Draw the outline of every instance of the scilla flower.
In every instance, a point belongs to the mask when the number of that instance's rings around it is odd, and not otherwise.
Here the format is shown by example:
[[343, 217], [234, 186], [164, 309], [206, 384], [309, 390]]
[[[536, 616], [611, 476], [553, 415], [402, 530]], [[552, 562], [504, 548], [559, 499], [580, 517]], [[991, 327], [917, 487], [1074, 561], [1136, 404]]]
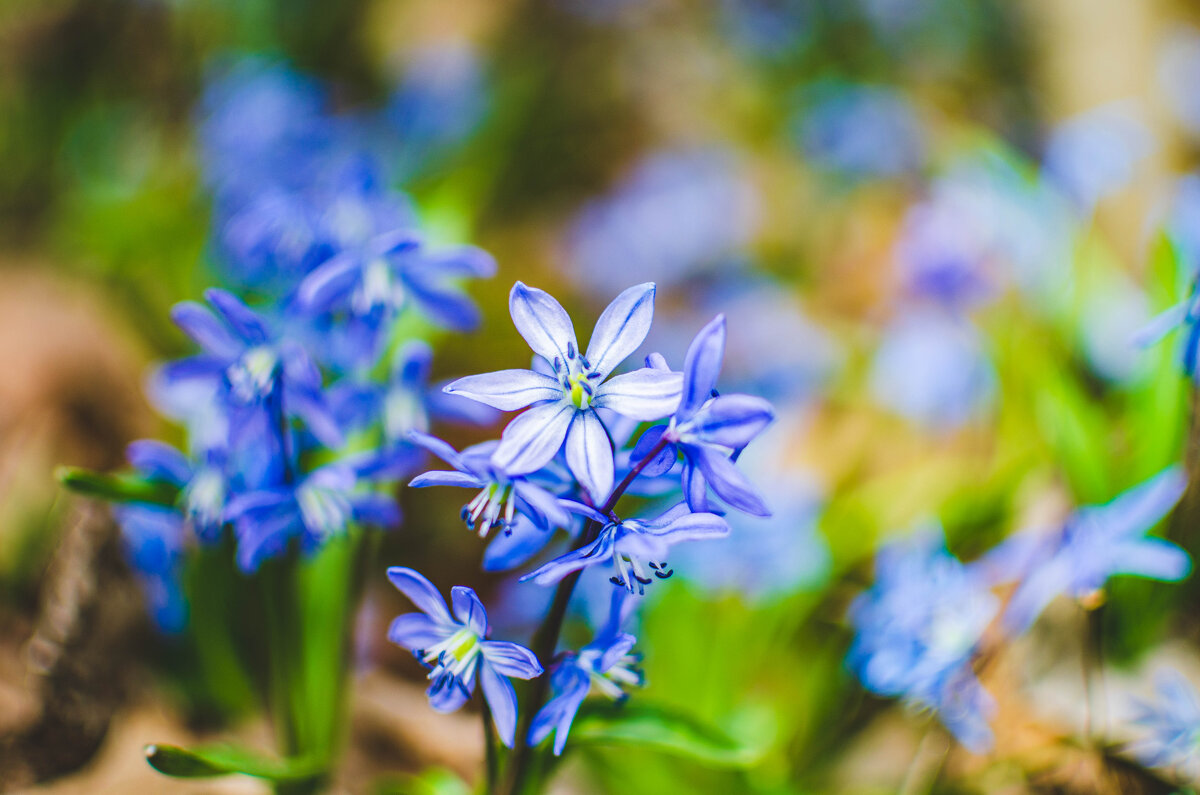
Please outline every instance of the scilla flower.
[[849, 617], [857, 632], [846, 661], [868, 690], [885, 696], [901, 697], [918, 708], [932, 709], [964, 746], [976, 752], [986, 749], [993, 741], [987, 723], [993, 708], [990, 696], [982, 689], [971, 668], [971, 661], [1000, 604], [976, 568], [964, 566], [944, 548], [940, 528], [935, 527], [881, 548], [876, 559], [876, 584], [853, 602]]
[[723, 359], [726, 333], [724, 316], [718, 315], [696, 337], [689, 348], [685, 361], [682, 397], [669, 425], [650, 429], [639, 441], [632, 456], [636, 460], [647, 456], [662, 439], [666, 444], [656, 461], [648, 465], [651, 474], [674, 462], [677, 449], [683, 456], [683, 490], [689, 506], [694, 512], [710, 511], [708, 488], [732, 507], [753, 515], [768, 516], [770, 512], [756, 489], [734, 464], [731, 455], [748, 445], [775, 417], [771, 405], [763, 398], [738, 394], [717, 396], [715, 387]]
[[1015, 535], [987, 557], [996, 580], [1019, 580], [1003, 619], [1011, 632], [1022, 632], [1028, 628], [1059, 593], [1082, 599], [1101, 589], [1112, 575], [1126, 575], [1166, 581], [1180, 581], [1192, 571], [1188, 553], [1170, 541], [1147, 535], [1174, 507], [1186, 489], [1186, 477], [1174, 466], [1104, 505], [1088, 506], [1076, 510], [1056, 532], [1045, 534], [1026, 532]]
[[1153, 768], [1182, 770], [1194, 776], [1200, 766], [1200, 699], [1191, 684], [1177, 671], [1165, 670], [1158, 675], [1155, 682], [1156, 698], [1152, 701], [1138, 703], [1134, 722], [1146, 730], [1146, 734], [1130, 746], [1130, 751], [1146, 765]]
[[169, 483], [180, 488], [181, 506], [193, 532], [200, 541], [209, 542], [217, 540], [221, 530], [228, 489], [219, 451], [209, 452], [202, 463], [195, 463], [174, 447], [156, 440], [138, 440], [127, 446], [127, 457], [134, 468], [150, 479]]
[[531, 650], [511, 642], [486, 640], [490, 630], [485, 608], [471, 588], [458, 586], [451, 589], [453, 616], [441, 595], [429, 580], [414, 570], [402, 567], [390, 567], [387, 572], [390, 581], [423, 612], [402, 615], [393, 620], [388, 633], [389, 640], [411, 651], [429, 670], [430, 686], [427, 691], [431, 706], [440, 712], [451, 712], [460, 708], [471, 697], [478, 679], [491, 712], [500, 738], [507, 747], [513, 747], [517, 714], [517, 696], [506, 676], [530, 680], [542, 674], [543, 668]]
[[399, 509], [391, 496], [361, 489], [358, 475], [349, 465], [331, 464], [315, 470], [296, 483], [260, 489], [241, 494], [231, 500], [225, 517], [234, 524], [238, 539], [237, 563], [245, 571], [256, 571], [263, 560], [281, 553], [293, 538], [298, 538], [302, 549], [308, 551], [318, 548], [327, 540], [346, 531], [351, 520], [386, 528], [394, 526], [400, 521]]
[[510, 294], [510, 313], [517, 329], [537, 355], [549, 365], [549, 373], [514, 369], [461, 378], [447, 386], [446, 390], [506, 411], [532, 407], [507, 425], [492, 461], [507, 473], [522, 474], [536, 471], [549, 462], [565, 444], [567, 466], [596, 501], [603, 501], [612, 489], [615, 474], [612, 444], [596, 409], [604, 407], [633, 420], [652, 421], [671, 414], [679, 400], [682, 375], [649, 367], [609, 378], [614, 369], [640, 346], [649, 330], [654, 312], [655, 284], [647, 283], [626, 289], [607, 307], [598, 320], [586, 352], [579, 350], [571, 320], [561, 305], [547, 293], [517, 281]]
[[674, 572], [667, 565], [667, 552], [672, 545], [685, 541], [721, 537], [728, 534], [730, 528], [723, 518], [711, 513], [691, 513], [686, 503], [681, 502], [654, 519], [638, 519], [618, 520], [607, 518], [583, 506], [577, 509], [604, 525], [594, 541], [552, 560], [522, 578], [522, 582], [532, 580], [540, 585], [552, 585], [575, 571], [596, 565], [611, 564], [613, 571], [612, 582], [632, 592], [644, 593], [644, 588], [656, 579], [666, 579]]
[[563, 752], [572, 723], [585, 698], [593, 691], [617, 701], [623, 701], [629, 696], [626, 688], [643, 686], [644, 677], [638, 666], [641, 656], [631, 653], [637, 638], [620, 630], [633, 604], [626, 591], [614, 588], [609, 619], [591, 643], [576, 652], [565, 652], [552, 668], [551, 685], [554, 695], [536, 715], [530, 729], [529, 744], [536, 745], [554, 732], [554, 753], [559, 756]]

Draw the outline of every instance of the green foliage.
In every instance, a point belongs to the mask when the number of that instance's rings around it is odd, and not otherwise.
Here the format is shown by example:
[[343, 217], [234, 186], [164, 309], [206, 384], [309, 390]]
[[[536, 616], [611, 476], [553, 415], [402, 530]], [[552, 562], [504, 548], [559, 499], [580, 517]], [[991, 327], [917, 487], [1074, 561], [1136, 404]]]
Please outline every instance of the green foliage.
[[56, 470], [55, 477], [66, 488], [82, 495], [118, 503], [131, 502], [149, 503], [167, 506], [174, 504], [179, 494], [178, 487], [159, 481], [151, 481], [133, 475], [100, 473], [77, 467], [61, 467]]
[[571, 730], [570, 743], [575, 746], [598, 745], [633, 745], [693, 760], [710, 766], [738, 768], [752, 765], [762, 756], [762, 750], [745, 746], [714, 727], [676, 710], [640, 701], [622, 705], [587, 703], [581, 708]]
[[320, 772], [320, 767], [311, 760], [302, 758], [280, 759], [269, 757], [234, 745], [216, 745], [193, 749], [186, 749], [170, 745], [148, 745], [145, 749], [147, 762], [156, 770], [165, 775], [177, 778], [207, 778], [235, 774], [240, 774], [276, 782], [296, 782], [310, 779]]

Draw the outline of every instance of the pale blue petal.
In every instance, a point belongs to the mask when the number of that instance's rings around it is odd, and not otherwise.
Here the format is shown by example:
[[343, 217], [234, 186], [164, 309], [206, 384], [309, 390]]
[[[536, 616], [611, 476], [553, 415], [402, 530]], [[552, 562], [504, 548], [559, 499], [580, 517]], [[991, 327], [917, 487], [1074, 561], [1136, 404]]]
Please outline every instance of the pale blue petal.
[[412, 613], [399, 616], [392, 621], [387, 634], [389, 641], [413, 652], [426, 650], [449, 637], [454, 631], [453, 627], [448, 627], [437, 622], [424, 613]]
[[490, 708], [498, 737], [506, 747], [513, 748], [517, 715], [517, 698], [513, 687], [510, 682], [498, 673], [485, 661], [479, 667], [479, 677], [484, 696]]
[[463, 467], [461, 454], [444, 441], [430, 435], [415, 430], [409, 432], [408, 437], [415, 444], [425, 449], [460, 471]]
[[457, 621], [468, 628], [481, 638], [486, 637], [489, 633], [488, 617], [484, 606], [473, 589], [465, 586], [454, 586], [451, 592], [453, 613]]
[[528, 680], [540, 676], [543, 672], [543, 668], [536, 656], [530, 649], [515, 643], [504, 641], [483, 641], [482, 646], [482, 654], [491, 666], [499, 673], [505, 676]]
[[603, 378], [610, 373], [642, 344], [652, 325], [656, 289], [654, 283], [648, 282], [628, 288], [613, 300], [600, 316], [590, 338], [586, 357], [593, 371], [599, 372]]
[[184, 454], [172, 446], [157, 440], [138, 440], [129, 444], [126, 449], [127, 458], [132, 466], [142, 474], [152, 479], [162, 480], [177, 486], [183, 486], [192, 478], [192, 465]]
[[297, 292], [297, 301], [300, 306], [311, 312], [324, 312], [329, 310], [342, 300], [354, 287], [361, 274], [361, 262], [357, 254], [343, 253], [330, 259], [313, 270], [301, 283]]
[[452, 618], [441, 595], [429, 580], [415, 570], [404, 567], [388, 567], [387, 575], [392, 584], [404, 594], [413, 604], [440, 624], [453, 627], [456, 623]]
[[726, 325], [724, 315], [718, 315], [699, 332], [689, 347], [685, 360], [684, 369], [683, 391], [677, 414], [679, 422], [687, 420], [712, 396], [722, 366], [726, 337]]
[[270, 338], [263, 318], [249, 308], [240, 299], [229, 292], [219, 288], [210, 288], [203, 293], [206, 298], [240, 337], [250, 344], [262, 344]]
[[711, 400], [696, 412], [689, 423], [688, 434], [708, 443], [712, 443], [735, 449], [743, 448], [759, 434], [774, 418], [774, 411], [769, 402], [759, 397], [739, 394], [720, 396]]
[[409, 482], [409, 487], [418, 488], [433, 486], [452, 486], [476, 488], [482, 488], [484, 484], [479, 478], [463, 472], [434, 470], [418, 475]]
[[595, 564], [611, 561], [615, 540], [615, 534], [610, 527], [602, 532], [596, 540], [585, 546], [565, 554], [549, 562], [532, 572], [521, 577], [520, 581], [524, 582], [532, 580], [539, 585], [552, 585], [573, 572]]
[[194, 341], [207, 352], [219, 357], [227, 359], [235, 358], [244, 347], [243, 343], [232, 335], [227, 327], [217, 320], [211, 311], [199, 304], [191, 301], [177, 303], [170, 311], [171, 319]]
[[518, 280], [510, 292], [509, 308], [515, 326], [534, 352], [552, 363], [557, 357], [564, 363], [578, 353], [574, 329], [567, 313], [557, 301], [545, 291], [529, 287]]
[[571, 403], [551, 402], [532, 407], [511, 421], [503, 432], [501, 440], [492, 457], [492, 463], [507, 474], [517, 475], [536, 471], [553, 459], [562, 445], [572, 421], [578, 411]]
[[528, 370], [510, 369], [460, 378], [444, 387], [444, 391], [449, 394], [462, 396], [504, 411], [517, 410], [538, 402], [562, 398], [564, 393], [561, 385], [556, 379]]
[[578, 411], [566, 437], [566, 457], [568, 468], [597, 504], [604, 502], [612, 490], [614, 477], [614, 466], [612, 446], [604, 427], [594, 411]]
[[1114, 564], [1111, 573], [1135, 576], [1170, 582], [1175, 582], [1183, 579], [1191, 572], [1191, 560], [1187, 552], [1168, 540], [1159, 538], [1147, 538], [1120, 544], [1111, 550]]
[[769, 516], [770, 512], [761, 496], [729, 458], [714, 450], [702, 447], [694, 447], [693, 452], [696, 462], [702, 471], [708, 484], [720, 498], [733, 508], [755, 516]]
[[643, 368], [610, 378], [597, 388], [593, 406], [608, 408], [626, 417], [640, 421], [652, 421], [672, 415], [679, 403], [683, 377], [681, 373], [661, 371], [649, 368]]

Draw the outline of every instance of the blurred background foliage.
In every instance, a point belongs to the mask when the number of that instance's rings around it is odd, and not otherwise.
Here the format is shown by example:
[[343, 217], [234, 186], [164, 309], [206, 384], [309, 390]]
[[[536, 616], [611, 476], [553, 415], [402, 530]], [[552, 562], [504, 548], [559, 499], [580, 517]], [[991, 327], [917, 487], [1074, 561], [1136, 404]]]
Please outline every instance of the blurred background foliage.
[[[144, 365], [186, 349], [167, 308], [223, 278], [195, 138], [206, 82], [220, 65], [251, 55], [321, 82], [336, 115], [382, 114], [396, 143], [394, 173], [434, 240], [469, 240], [496, 255], [501, 274], [474, 291], [485, 317], [480, 333], [440, 339], [434, 378], [512, 366], [527, 354], [507, 319], [505, 293], [516, 278], [552, 291], [571, 312], [590, 317], [627, 283], [660, 282], [660, 327], [650, 346], [678, 357], [697, 328], [719, 310], [730, 315], [730, 380], [760, 387], [781, 409], [771, 467], [794, 474], [768, 491], [778, 512], [751, 564], [696, 560], [692, 580], [661, 589], [641, 631], [647, 678], [656, 701], [685, 707], [747, 740], [756, 761], [733, 772], [649, 751], [590, 749], [563, 776], [573, 792], [893, 792], [911, 776], [927, 721], [865, 694], [844, 668], [847, 604], [866, 583], [878, 541], [927, 517], [940, 518], [954, 552], [969, 560], [1021, 526], [1050, 521], [1072, 505], [1104, 501], [1182, 457], [1191, 403], [1172, 345], [1135, 349], [1136, 329], [1180, 298], [1194, 266], [1194, 230], [1175, 180], [1194, 164], [1198, 137], [1187, 123], [1197, 99], [1179, 96], [1166, 55], [1188, 30], [1186, 11], [1165, 2], [946, 0], [346, 0], [7, 0], [0, 9], [0, 353], [7, 374], [0, 401], [0, 566], [8, 671], [18, 671], [27, 639], [41, 631], [77, 507], [58, 494], [48, 475], [55, 462], [116, 467], [125, 442], [154, 428], [139, 388]], [[184, 731], [236, 728], [250, 695], [238, 676], [205, 680], [189, 649], [172, 648], [144, 628], [95, 654], [158, 671], [156, 695]], [[407, 526], [384, 540], [380, 558], [503, 596], [510, 584], [474, 573], [476, 551], [460, 528], [455, 494], [403, 492]], [[1104, 613], [1112, 662], [1137, 666], [1168, 637], [1195, 639], [1194, 585], [1119, 583]], [[1039, 791], [1017, 751], [988, 766], [956, 753], [920, 792]], [[413, 745], [378, 727], [354, 735], [360, 779], [437, 764], [470, 771], [472, 762]], [[361, 617], [362, 668], [413, 679], [417, 668], [382, 637], [400, 602], [382, 588], [380, 568]], [[997, 682], [997, 699], [1030, 706], [1038, 683]], [[1194, 554], [1200, 546], [1189, 507], [1170, 533]], [[1100, 107], [1119, 119], [1077, 131], [1069, 121]], [[393, 720], [420, 725], [425, 705], [404, 700]], [[143, 681], [103, 715], [147, 703]], [[1075, 658], [1036, 651], [1051, 673]], [[39, 698], [17, 692], [10, 699], [24, 710]], [[477, 437], [447, 429], [455, 445]]]

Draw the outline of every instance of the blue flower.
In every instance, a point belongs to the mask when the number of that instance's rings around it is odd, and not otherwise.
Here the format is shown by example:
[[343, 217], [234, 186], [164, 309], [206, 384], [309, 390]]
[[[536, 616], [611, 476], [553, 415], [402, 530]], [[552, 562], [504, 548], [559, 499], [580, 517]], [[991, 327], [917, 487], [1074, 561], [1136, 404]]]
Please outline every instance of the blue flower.
[[708, 488], [733, 508], [758, 516], [769, 516], [770, 512], [759, 493], [734, 464], [735, 455], [752, 441], [774, 418], [773, 408], [764, 399], [746, 394], [717, 395], [715, 385], [723, 362], [726, 332], [724, 315], [719, 315], [699, 332], [689, 349], [685, 361], [682, 397], [669, 425], [652, 428], [639, 440], [633, 455], [635, 460], [646, 457], [662, 439], [666, 445], [658, 462], [647, 466], [651, 475], [676, 458], [676, 449], [683, 455], [683, 490], [688, 504], [694, 512], [710, 511]]
[[1153, 136], [1134, 108], [1124, 103], [1113, 103], [1096, 108], [1066, 121], [1054, 130], [1047, 144], [1044, 161], [1044, 171], [1074, 202], [1081, 212], [1090, 213], [1098, 201], [1118, 191], [1133, 179], [1137, 167], [1153, 150]]
[[921, 167], [924, 157], [924, 131], [910, 103], [898, 92], [882, 87], [828, 83], [815, 87], [797, 124], [800, 141], [806, 153], [822, 167], [852, 179], [879, 177], [897, 177], [914, 172]]
[[907, 419], [930, 428], [952, 430], [981, 415], [991, 403], [996, 389], [995, 375], [983, 349], [978, 335], [969, 323], [940, 311], [925, 309], [905, 312], [890, 324], [872, 362], [870, 377], [871, 392], [877, 401]]
[[174, 447], [156, 440], [137, 440], [127, 447], [127, 457], [134, 468], [149, 479], [169, 483], [181, 489], [180, 502], [188, 525], [199, 540], [208, 543], [219, 539], [229, 489], [222, 452], [210, 450], [199, 463], [195, 463]]
[[972, 751], [984, 751], [992, 742], [987, 720], [994, 706], [974, 676], [970, 663], [986, 630], [1000, 608], [984, 577], [974, 568], [965, 566], [945, 550], [940, 528], [932, 528], [881, 548], [876, 559], [876, 583], [853, 602], [849, 617], [857, 632], [846, 661], [868, 690], [890, 697], [900, 697], [917, 707], [933, 710], [961, 742]]
[[297, 296], [299, 306], [309, 313], [344, 312], [363, 327], [369, 342], [366, 353], [371, 357], [383, 334], [400, 311], [410, 304], [431, 320], [449, 328], [460, 330], [472, 329], [478, 322], [478, 309], [451, 281], [457, 278], [491, 276], [495, 270], [495, 261], [484, 252], [471, 246], [431, 251], [412, 232], [400, 229], [386, 231], [373, 236], [363, 244], [341, 252], [311, 272], [300, 285]]
[[184, 521], [179, 511], [171, 507], [136, 503], [113, 506], [113, 515], [121, 529], [124, 549], [141, 585], [151, 617], [161, 631], [171, 634], [181, 632], [186, 625], [188, 613], [187, 602], [182, 590], [182, 578], [185, 547], [185, 532]]
[[1186, 479], [1180, 470], [1174, 467], [1129, 490], [1107, 504], [1077, 509], [1056, 533], [1044, 534], [1025, 532], [1013, 536], [985, 559], [997, 581], [1019, 580], [1003, 619], [1008, 630], [1017, 633], [1027, 630], [1055, 596], [1066, 594], [1078, 600], [1102, 589], [1109, 578], [1120, 574], [1165, 581], [1179, 581], [1192, 570], [1188, 553], [1168, 540], [1147, 535], [1174, 507], [1186, 489]]
[[427, 692], [432, 707], [442, 713], [458, 710], [472, 695], [478, 678], [490, 709], [500, 738], [507, 747], [513, 747], [517, 714], [516, 694], [506, 676], [532, 680], [544, 672], [535, 655], [529, 649], [510, 642], [487, 640], [490, 630], [485, 608], [471, 588], [460, 586], [452, 588], [453, 617], [439, 592], [428, 579], [410, 568], [390, 567], [387, 573], [392, 583], [423, 612], [402, 615], [393, 620], [388, 632], [389, 640], [411, 651], [430, 671], [431, 684]]
[[390, 495], [361, 490], [358, 474], [346, 464], [330, 464], [313, 471], [296, 483], [254, 490], [232, 497], [227, 508], [225, 519], [233, 523], [238, 538], [237, 561], [243, 571], [256, 571], [264, 560], [282, 553], [293, 538], [298, 538], [302, 550], [308, 552], [317, 549], [331, 537], [344, 533], [352, 521], [384, 527], [393, 527], [400, 522], [399, 507]]
[[165, 365], [162, 376], [169, 381], [194, 381], [218, 386], [221, 396], [234, 410], [262, 408], [273, 398], [281, 400], [287, 413], [301, 418], [317, 438], [332, 448], [341, 444], [341, 433], [325, 402], [320, 372], [301, 346], [273, 334], [264, 318], [251, 310], [239, 299], [226, 291], [213, 288], [204, 294], [217, 313], [189, 300], [178, 304], [172, 309], [172, 318], [202, 349], [202, 353]]
[[553, 748], [555, 755], [562, 755], [574, 719], [584, 700], [593, 689], [616, 701], [623, 701], [629, 696], [625, 688], [644, 686], [644, 675], [638, 667], [640, 656], [631, 653], [636, 641], [635, 636], [621, 631], [621, 626], [633, 603], [624, 589], [614, 589], [609, 619], [590, 644], [575, 652], [566, 652], [552, 666], [551, 685], [554, 695], [539, 711], [531, 724], [528, 742], [536, 746], [553, 732], [555, 736]]
[[[501, 531], [493, 544], [497, 552], [485, 558], [485, 568], [489, 570], [506, 569], [519, 564], [541, 549], [551, 539], [554, 529], [567, 527], [571, 517], [556, 497], [527, 476], [506, 474], [491, 461], [497, 443], [487, 442], [458, 452], [444, 442], [429, 435], [414, 432], [411, 436], [413, 441], [454, 467], [453, 471], [435, 470], [418, 475], [408, 484], [412, 487], [455, 486], [479, 490], [473, 499], [462, 508], [462, 518], [467, 527], [483, 538], [496, 529]], [[516, 537], [502, 542], [501, 536]]]
[[1155, 679], [1156, 698], [1152, 701], [1138, 702], [1134, 722], [1145, 729], [1148, 733], [1130, 746], [1130, 751], [1148, 767], [1163, 769], [1194, 769], [1200, 758], [1200, 699], [1191, 684], [1177, 671], [1163, 670]]
[[610, 439], [596, 409], [605, 408], [638, 421], [656, 420], [671, 414], [680, 399], [681, 374], [646, 368], [609, 378], [613, 370], [642, 344], [652, 322], [656, 287], [650, 282], [626, 289], [607, 307], [598, 320], [585, 354], [579, 350], [570, 318], [560, 304], [546, 292], [517, 282], [510, 293], [510, 312], [516, 327], [537, 355], [548, 362], [552, 375], [532, 370], [507, 370], [457, 379], [445, 388], [448, 393], [465, 396], [506, 412], [532, 406], [507, 425], [492, 460], [498, 468], [511, 474], [525, 474], [542, 468], [565, 446], [568, 469], [597, 502], [602, 502], [613, 488], [614, 460]]
[[722, 517], [706, 512], [691, 513], [686, 503], [681, 502], [654, 519], [613, 520], [583, 506], [575, 508], [604, 525], [595, 540], [556, 558], [521, 578], [522, 583], [531, 580], [540, 585], [552, 585], [573, 572], [592, 566], [610, 564], [613, 569], [612, 583], [633, 592], [644, 593], [644, 587], [652, 583], [654, 578], [665, 579], [673, 574], [666, 561], [669, 547], [680, 542], [724, 537], [729, 531], [728, 525]]

